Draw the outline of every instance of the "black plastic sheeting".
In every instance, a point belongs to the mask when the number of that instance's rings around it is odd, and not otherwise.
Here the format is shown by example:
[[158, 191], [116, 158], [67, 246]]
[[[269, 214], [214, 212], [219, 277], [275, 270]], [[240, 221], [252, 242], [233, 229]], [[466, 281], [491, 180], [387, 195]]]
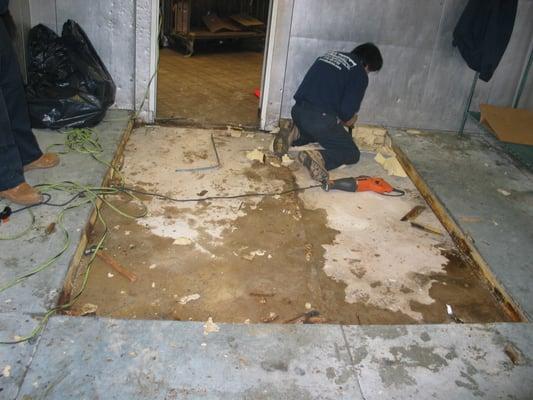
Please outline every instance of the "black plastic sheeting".
[[76, 22], [69, 20], [64, 24], [61, 37], [44, 25], [38, 25], [30, 30], [29, 39], [29, 58], [27, 96], [31, 121], [34, 128], [48, 128], [53, 129], [83, 127], [90, 127], [99, 123], [104, 117], [107, 110], [115, 101], [116, 87], [111, 76], [83, 30]]

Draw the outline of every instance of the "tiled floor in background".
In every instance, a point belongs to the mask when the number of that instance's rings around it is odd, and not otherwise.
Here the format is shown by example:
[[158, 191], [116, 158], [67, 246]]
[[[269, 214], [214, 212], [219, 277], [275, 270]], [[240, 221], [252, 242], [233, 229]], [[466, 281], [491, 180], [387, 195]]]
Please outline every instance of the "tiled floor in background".
[[202, 124], [241, 124], [247, 126], [257, 125], [259, 101], [253, 92], [260, 87], [263, 53], [246, 51], [238, 52], [198, 53], [191, 57], [184, 57], [181, 53], [168, 49], [162, 49], [160, 53], [160, 63], [158, 81], [157, 115], [159, 119], [175, 118]]

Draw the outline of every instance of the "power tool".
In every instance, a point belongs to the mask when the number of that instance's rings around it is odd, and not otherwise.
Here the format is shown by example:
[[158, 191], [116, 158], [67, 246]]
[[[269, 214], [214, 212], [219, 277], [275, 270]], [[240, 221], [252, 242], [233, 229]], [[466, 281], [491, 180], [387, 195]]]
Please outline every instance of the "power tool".
[[0, 212], [0, 224], [5, 223], [6, 223], [9, 221], [9, 217], [10, 217], [12, 213], [12, 209], [11, 208], [6, 206], [3, 211]]
[[378, 177], [360, 176], [358, 177], [351, 177], [324, 181], [322, 184], [322, 189], [326, 191], [334, 190], [338, 190], [350, 192], [362, 192], [369, 191], [385, 195], [402, 196], [406, 193], [393, 187], [383, 179]]

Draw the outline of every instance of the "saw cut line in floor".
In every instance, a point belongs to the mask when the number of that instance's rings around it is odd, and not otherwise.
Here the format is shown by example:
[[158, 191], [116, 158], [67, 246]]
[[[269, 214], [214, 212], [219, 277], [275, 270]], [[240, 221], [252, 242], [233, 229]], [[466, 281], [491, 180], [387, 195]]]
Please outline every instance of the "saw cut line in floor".
[[[139, 278], [133, 282], [114, 272], [104, 260], [97, 258], [86, 290], [70, 314], [83, 315], [83, 305], [93, 305], [91, 314], [120, 318], [187, 320], [244, 323], [299, 323], [385, 324], [433, 322], [491, 322], [508, 320], [488, 288], [461, 259], [446, 232], [428, 208], [415, 218], [420, 227], [432, 227], [434, 232], [417, 228], [401, 218], [416, 206], [425, 206], [422, 198], [408, 178], [389, 177], [375, 159], [375, 154], [364, 153], [359, 164], [334, 170], [331, 178], [367, 175], [384, 177], [394, 186], [407, 193], [401, 198], [384, 197], [374, 193], [325, 192], [319, 188], [279, 195], [179, 203], [152, 196], [138, 195], [148, 210], [146, 217], [136, 220], [126, 219], [105, 209], [103, 214], [112, 230], [103, 251]], [[271, 135], [238, 131], [166, 127], [141, 127], [134, 131], [125, 149], [122, 173], [128, 187], [177, 199], [228, 196], [251, 193], [278, 193], [315, 184], [298, 162], [274, 157], [268, 152]], [[124, 196], [111, 199], [114, 205], [134, 211], [138, 206]], [[218, 169], [203, 170], [217, 162], [211, 137], [215, 142], [221, 164]], [[88, 245], [101, 233], [102, 227], [95, 224]], [[82, 276], [88, 257], [83, 258], [77, 275]]]

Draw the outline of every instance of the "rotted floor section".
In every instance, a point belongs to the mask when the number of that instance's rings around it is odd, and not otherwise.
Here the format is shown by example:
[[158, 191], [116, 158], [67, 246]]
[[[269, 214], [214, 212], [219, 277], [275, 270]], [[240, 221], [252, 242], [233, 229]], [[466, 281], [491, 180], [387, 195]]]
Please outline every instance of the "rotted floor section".
[[[425, 203], [409, 179], [389, 177], [370, 153], [363, 154], [360, 164], [335, 170], [333, 177], [368, 175], [381, 176], [407, 193], [403, 198], [390, 198], [371, 193], [325, 192], [318, 188], [281, 195], [277, 193], [314, 184], [304, 170], [287, 160], [283, 163], [268, 154], [269, 135], [236, 131], [218, 131], [165, 127], [144, 127], [134, 131], [124, 153], [122, 173], [127, 185], [141, 191], [163, 194], [174, 199], [204, 198], [266, 192], [272, 195], [182, 203], [141, 194], [137, 201], [125, 196], [113, 200], [113, 205], [134, 215], [146, 207], [147, 215], [139, 219], [126, 218], [107, 206], [102, 214], [110, 232], [103, 249], [106, 254], [138, 278], [132, 283], [99, 257], [94, 260], [86, 290], [69, 314], [78, 315], [89, 313], [112, 318], [206, 321], [209, 317], [218, 322], [243, 323], [337, 323], [353, 325], [508, 321], [506, 315], [485, 284], [461, 258], [443, 227], [428, 208], [416, 219], [423, 226], [432, 227], [437, 233], [420, 230], [400, 219], [410, 210]], [[80, 288], [90, 255], [82, 258], [74, 288]], [[102, 236], [104, 225], [96, 224], [89, 238], [89, 248]], [[211, 141], [212, 135], [222, 166], [215, 168], [217, 160]], [[266, 159], [254, 157], [254, 151], [266, 153]]]

